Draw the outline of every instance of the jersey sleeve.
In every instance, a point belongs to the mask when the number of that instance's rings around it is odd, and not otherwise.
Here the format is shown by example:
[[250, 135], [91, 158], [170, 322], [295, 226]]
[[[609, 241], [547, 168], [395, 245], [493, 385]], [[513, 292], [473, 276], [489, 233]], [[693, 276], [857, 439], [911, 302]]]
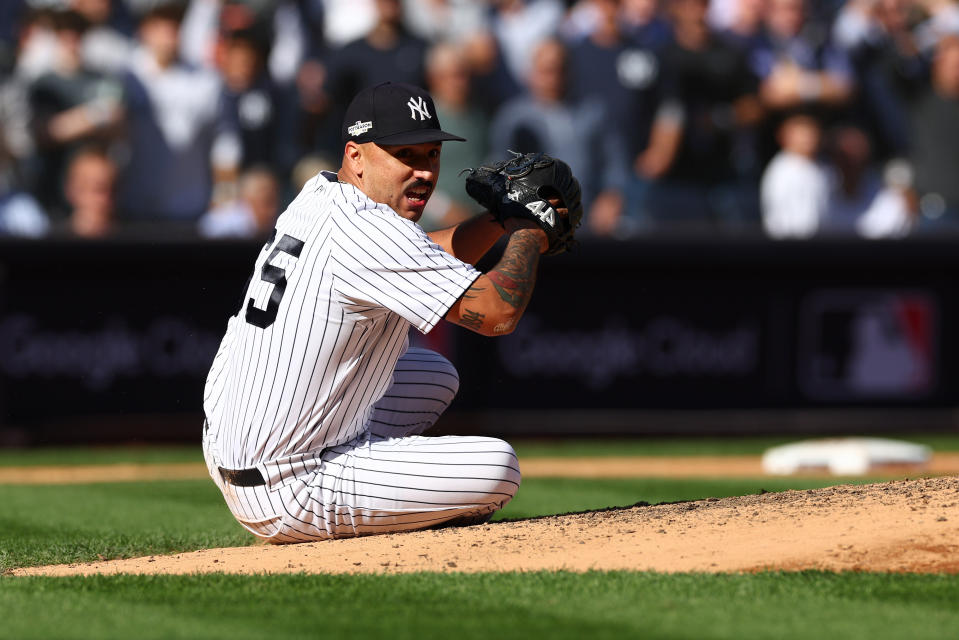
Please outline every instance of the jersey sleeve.
[[399, 315], [423, 333], [428, 333], [481, 274], [474, 267], [455, 258], [433, 242], [419, 226], [387, 210], [360, 210], [337, 220], [338, 233], [335, 242], [337, 246], [338, 292], [358, 306], [367, 305], [386, 309]]

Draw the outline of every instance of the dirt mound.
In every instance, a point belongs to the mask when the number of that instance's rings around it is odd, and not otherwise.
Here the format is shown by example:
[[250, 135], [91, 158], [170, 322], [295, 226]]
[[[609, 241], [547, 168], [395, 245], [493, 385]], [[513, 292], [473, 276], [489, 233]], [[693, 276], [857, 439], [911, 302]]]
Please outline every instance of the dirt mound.
[[260, 545], [113, 561], [21, 569], [15, 575], [58, 575], [108, 573], [268, 573], [291, 572], [330, 573], [437, 571], [624, 570], [732, 572], [772, 569], [797, 570], [807, 569], [959, 573], [959, 477], [940, 477], [858, 486], [845, 485], [825, 489], [788, 492], [652, 506], [638, 506], [461, 528], [388, 535], [277, 547]]

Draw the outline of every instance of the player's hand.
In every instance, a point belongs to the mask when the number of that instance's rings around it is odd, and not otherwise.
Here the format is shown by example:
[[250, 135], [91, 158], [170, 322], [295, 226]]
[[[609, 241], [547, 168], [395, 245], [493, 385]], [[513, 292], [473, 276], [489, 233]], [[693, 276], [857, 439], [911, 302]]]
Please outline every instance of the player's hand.
[[545, 232], [549, 245], [545, 254], [554, 255], [568, 251], [574, 243], [574, 234], [583, 217], [580, 186], [567, 163], [543, 153], [522, 154], [510, 151], [511, 157], [502, 161], [468, 170], [465, 186], [467, 193], [491, 213], [505, 226], [505, 221], [514, 218], [532, 219]]

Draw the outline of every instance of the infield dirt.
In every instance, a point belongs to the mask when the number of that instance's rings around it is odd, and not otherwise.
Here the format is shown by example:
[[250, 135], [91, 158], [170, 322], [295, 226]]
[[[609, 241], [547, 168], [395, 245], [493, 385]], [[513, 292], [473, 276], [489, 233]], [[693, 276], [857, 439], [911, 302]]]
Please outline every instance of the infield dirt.
[[324, 573], [390, 573], [422, 571], [645, 570], [668, 572], [747, 572], [771, 569], [792, 570], [817, 569], [830, 570], [959, 573], [959, 477], [952, 476], [739, 497], [649, 506], [637, 506], [475, 526], [285, 546], [261, 545], [92, 563], [29, 568], [13, 571], [15, 575], [64, 575], [106, 573], [270, 573], [293, 572]]

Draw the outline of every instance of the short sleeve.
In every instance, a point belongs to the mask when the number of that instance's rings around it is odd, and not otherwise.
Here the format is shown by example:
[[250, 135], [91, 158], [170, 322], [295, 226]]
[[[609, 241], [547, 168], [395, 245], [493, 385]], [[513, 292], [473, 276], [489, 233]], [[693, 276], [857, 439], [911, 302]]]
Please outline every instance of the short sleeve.
[[357, 304], [383, 308], [399, 315], [423, 333], [428, 333], [481, 274], [473, 266], [459, 260], [434, 243], [418, 225], [402, 218], [390, 210], [371, 209], [353, 212], [336, 218], [337, 235], [334, 240], [339, 292]]

